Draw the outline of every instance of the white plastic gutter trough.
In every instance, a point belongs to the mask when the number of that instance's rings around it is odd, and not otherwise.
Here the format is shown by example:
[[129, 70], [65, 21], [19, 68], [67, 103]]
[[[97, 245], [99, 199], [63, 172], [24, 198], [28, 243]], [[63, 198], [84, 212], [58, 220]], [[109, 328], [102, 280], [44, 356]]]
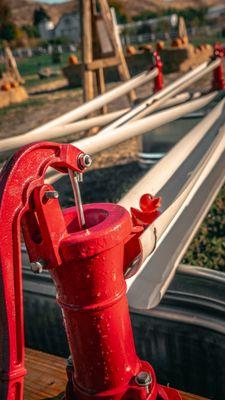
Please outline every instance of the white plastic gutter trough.
[[[141, 267], [135, 276], [127, 280], [128, 296], [130, 307], [138, 309], [147, 309], [155, 307], [160, 301], [163, 296], [175, 273], [177, 267], [183, 255], [216, 195], [224, 180], [225, 164], [225, 119], [224, 106], [225, 102], [223, 99], [213, 110], [209, 115], [192, 130], [153, 168], [146, 175], [119, 203], [128, 209], [132, 206], [139, 207], [139, 198], [144, 193], [161, 195], [166, 205], [161, 215], [154, 224], [145, 230], [141, 237], [141, 241], [143, 250]], [[198, 137], [196, 141], [195, 135], [199, 132]], [[168, 203], [167, 196], [170, 198]]]

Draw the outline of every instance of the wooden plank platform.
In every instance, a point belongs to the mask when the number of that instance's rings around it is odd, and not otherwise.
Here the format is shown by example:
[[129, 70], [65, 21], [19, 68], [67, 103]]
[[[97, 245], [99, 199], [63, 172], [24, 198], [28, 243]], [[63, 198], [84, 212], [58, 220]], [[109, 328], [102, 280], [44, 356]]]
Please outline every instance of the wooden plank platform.
[[[66, 386], [67, 380], [65, 369], [66, 367], [66, 363], [65, 359], [45, 353], [30, 349], [26, 349], [26, 366], [28, 373], [25, 379], [25, 393], [24, 400], [61, 400], [63, 397], [63, 392]], [[182, 400], [208, 400], [201, 397], [193, 395], [187, 394], [181, 392], [182, 396]]]
[[55, 356], [45, 353], [30, 349], [26, 349], [26, 367], [28, 372], [25, 379], [25, 391], [24, 400], [62, 399], [62, 393], [65, 389], [67, 381], [66, 372], [65, 370], [66, 366], [66, 362], [63, 358]]

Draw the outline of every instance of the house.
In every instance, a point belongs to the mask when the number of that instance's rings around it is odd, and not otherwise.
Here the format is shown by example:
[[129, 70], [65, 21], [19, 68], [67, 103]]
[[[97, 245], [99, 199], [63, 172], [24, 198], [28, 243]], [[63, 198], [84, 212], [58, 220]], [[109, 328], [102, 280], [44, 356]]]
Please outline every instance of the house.
[[79, 13], [67, 13], [69, 14], [64, 14], [59, 20], [57, 24], [54, 29], [54, 37], [56, 38], [65, 37], [71, 40], [72, 42], [79, 43], [81, 35], [80, 20], [80, 18]]
[[54, 38], [54, 25], [52, 21], [46, 18], [40, 22], [38, 26], [39, 34], [41, 38], [41, 39], [46, 40], [50, 40]]
[[70, 39], [71, 43], [78, 44], [80, 41], [81, 33], [80, 22], [80, 18], [79, 13], [73, 12], [75, 13], [69, 13], [62, 15], [58, 22], [55, 26], [51, 20], [46, 19], [41, 22], [38, 27], [39, 31], [40, 37], [45, 40], [49, 40], [59, 38], [65, 38]]
[[208, 21], [213, 23], [225, 18], [225, 5], [221, 4], [213, 7], [211, 7], [209, 8], [207, 13], [206, 18]]

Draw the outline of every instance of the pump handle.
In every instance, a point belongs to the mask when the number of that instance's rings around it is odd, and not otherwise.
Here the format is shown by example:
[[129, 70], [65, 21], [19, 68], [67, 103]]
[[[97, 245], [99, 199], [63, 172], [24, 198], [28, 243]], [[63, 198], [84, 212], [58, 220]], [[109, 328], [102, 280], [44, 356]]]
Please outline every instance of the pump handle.
[[21, 218], [25, 211], [30, 210], [30, 196], [33, 190], [39, 186], [43, 185], [46, 172], [49, 166], [63, 173], [67, 173], [68, 169], [79, 172], [83, 172], [85, 168], [79, 164], [79, 158], [83, 152], [69, 144], [60, 144], [49, 142], [42, 142], [27, 145], [21, 148], [6, 164], [2, 170], [0, 176], [0, 284], [0, 348], [2, 353], [0, 356], [0, 396], [1, 400], [23, 400], [23, 382], [26, 372], [24, 364], [24, 334], [23, 311], [22, 271], [21, 256], [21, 236], [20, 232]]

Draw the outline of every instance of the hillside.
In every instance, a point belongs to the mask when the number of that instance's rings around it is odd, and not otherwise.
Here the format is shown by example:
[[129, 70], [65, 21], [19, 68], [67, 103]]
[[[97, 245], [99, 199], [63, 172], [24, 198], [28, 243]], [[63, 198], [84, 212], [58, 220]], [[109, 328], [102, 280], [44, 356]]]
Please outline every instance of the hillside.
[[76, 4], [77, 4], [76, 0], [72, 0], [65, 3], [59, 4], [49, 4], [45, 3], [41, 4], [31, 0], [8, 0], [8, 3], [11, 7], [13, 18], [15, 23], [19, 25], [19, 26], [27, 24], [32, 24], [34, 10], [42, 6], [47, 12], [55, 24], [58, 20], [62, 14], [72, 12], [77, 8]]
[[[223, 3], [223, 0], [189, 0], [185, 1], [179, 0], [133, 0], [116, 0], [119, 2], [123, 3], [126, 11], [127, 15], [131, 17], [135, 15], [139, 14], [144, 11], [155, 11], [157, 12], [167, 8], [172, 8], [174, 7], [180, 9], [187, 7], [195, 7], [193, 8], [216, 5]], [[14, 21], [19, 25], [27, 24], [31, 24], [32, 22], [33, 13], [36, 8], [40, 7], [40, 3], [30, 0], [8, 0], [8, 4], [11, 5]], [[55, 24], [62, 14], [74, 11], [78, 8], [78, 0], [71, 0], [61, 4], [48, 4], [43, 1], [42, 5], [46, 10], [51, 17], [51, 18]]]

